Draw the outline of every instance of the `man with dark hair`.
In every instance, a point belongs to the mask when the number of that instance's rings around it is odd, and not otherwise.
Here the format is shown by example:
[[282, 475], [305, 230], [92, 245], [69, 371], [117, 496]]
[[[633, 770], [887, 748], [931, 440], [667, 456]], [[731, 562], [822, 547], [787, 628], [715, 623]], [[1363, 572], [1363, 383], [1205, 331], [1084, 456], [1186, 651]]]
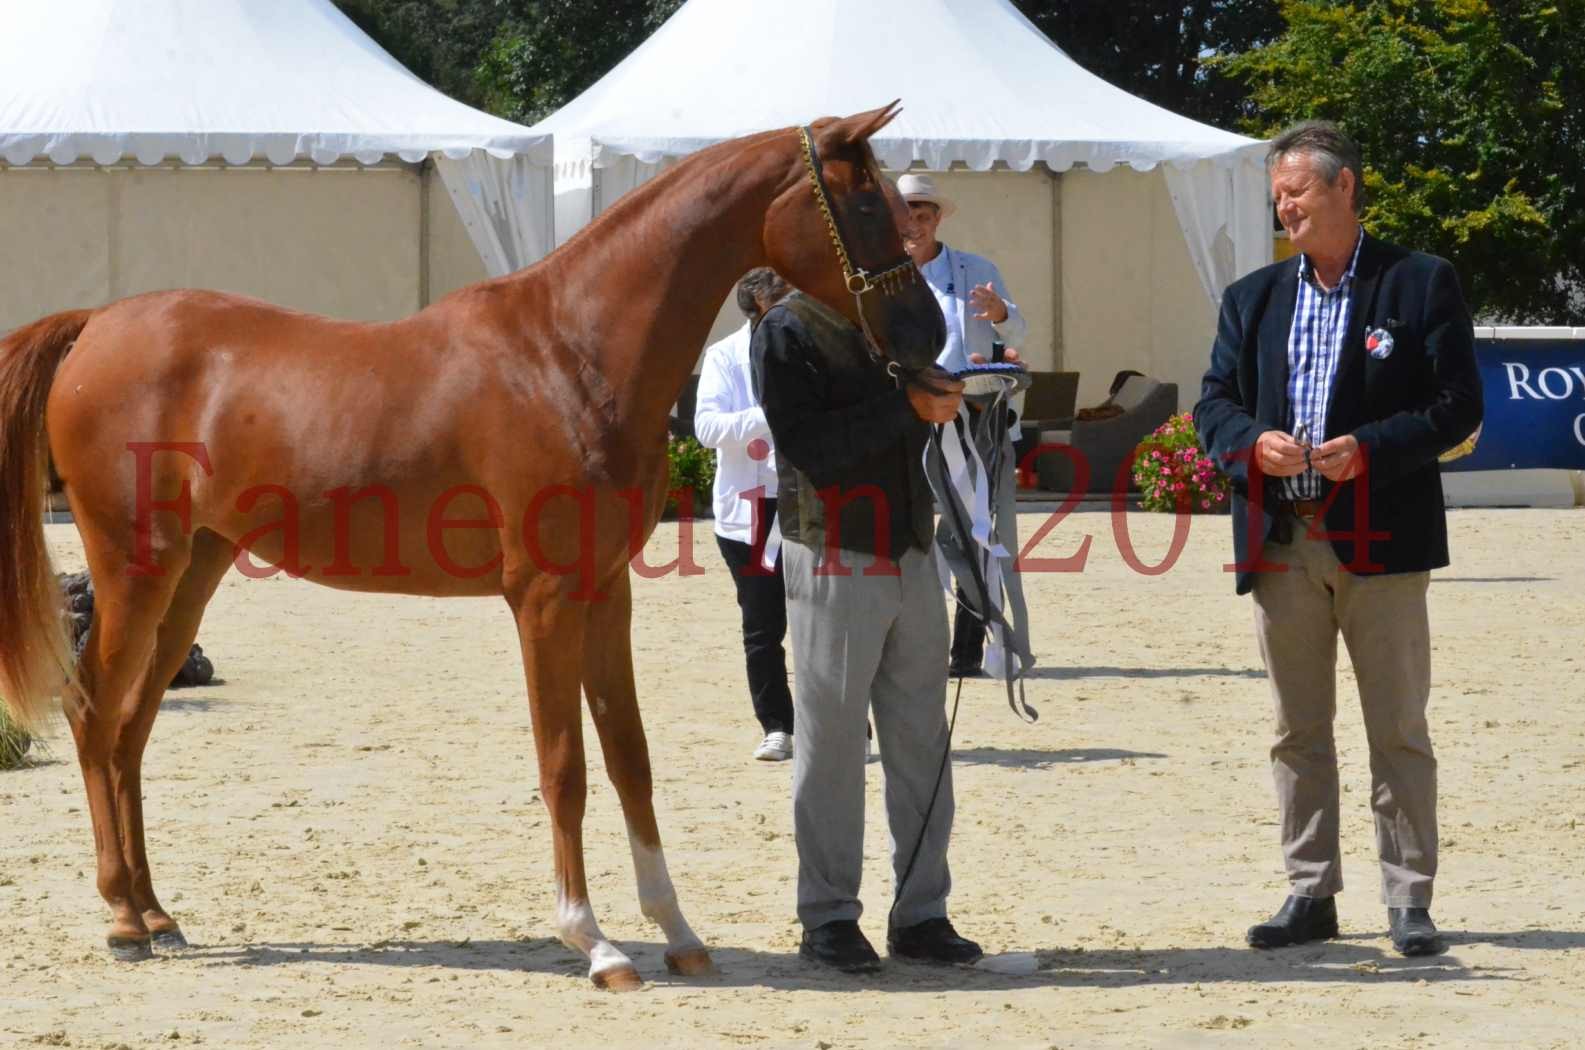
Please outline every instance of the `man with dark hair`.
[[1470, 318], [1455, 272], [1446, 260], [1383, 243], [1360, 226], [1362, 165], [1358, 146], [1334, 123], [1306, 122], [1280, 134], [1270, 145], [1268, 167], [1277, 216], [1300, 255], [1235, 281], [1225, 292], [1210, 366], [1193, 416], [1203, 445], [1235, 480], [1232, 504], [1238, 593], [1253, 593], [1256, 629], [1277, 712], [1271, 753], [1290, 896], [1273, 918], [1248, 930], [1251, 947], [1273, 948], [1338, 936], [1335, 895], [1342, 889], [1337, 762], [1333, 734], [1337, 635], [1341, 633], [1355, 668], [1369, 747], [1378, 848], [1391, 941], [1405, 955], [1435, 954], [1445, 946], [1429, 914], [1437, 865], [1436, 766], [1425, 716], [1430, 689], [1430, 642], [1426, 600], [1430, 570], [1450, 563], [1437, 455], [1461, 442], [1481, 422], [1482, 400]]
[[758, 564], [758, 554], [764, 549], [777, 506], [776, 464], [769, 425], [753, 389], [749, 353], [753, 325], [791, 289], [770, 267], [752, 269], [737, 285], [736, 300], [747, 321], [742, 328], [707, 348], [698, 385], [694, 426], [700, 444], [718, 450], [713, 492], [714, 529], [722, 556], [732, 575], [741, 612], [743, 642], [751, 702], [764, 736], [752, 755], [759, 761], [785, 761], [793, 756], [794, 715], [783, 645], [787, 624], [782, 572], [779, 561], [769, 570]]
[[736, 286], [735, 297], [737, 305], [751, 326], [757, 322], [769, 308], [786, 295], [792, 289], [771, 267], [757, 267], [744, 275]]
[[855, 324], [811, 298], [795, 291], [769, 311], [754, 332], [751, 352], [759, 392], [777, 450], [782, 555], [794, 658], [794, 702], [798, 731], [794, 762], [794, 816], [799, 867], [797, 912], [804, 928], [802, 956], [849, 973], [875, 969], [879, 958], [859, 928], [864, 819], [865, 727], [871, 706], [886, 782], [885, 798], [898, 896], [886, 939], [892, 955], [940, 963], [973, 962], [982, 954], [978, 945], [959, 936], [945, 914], [950, 881], [946, 855], [954, 809], [945, 715], [947, 623], [935, 562], [933, 503], [922, 460], [930, 423], [947, 423], [959, 413], [963, 385], [933, 368], [928, 386], [908, 381], [900, 390]]

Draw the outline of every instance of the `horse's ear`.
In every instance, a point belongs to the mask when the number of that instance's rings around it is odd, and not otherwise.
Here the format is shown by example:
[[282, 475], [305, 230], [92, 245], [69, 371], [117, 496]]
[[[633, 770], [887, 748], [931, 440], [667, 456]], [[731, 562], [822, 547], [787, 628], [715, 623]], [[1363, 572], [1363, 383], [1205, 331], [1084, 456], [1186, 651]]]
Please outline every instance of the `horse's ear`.
[[838, 141], [852, 145], [864, 142], [895, 119], [901, 111], [901, 100], [899, 99], [883, 107], [837, 120], [825, 132]]

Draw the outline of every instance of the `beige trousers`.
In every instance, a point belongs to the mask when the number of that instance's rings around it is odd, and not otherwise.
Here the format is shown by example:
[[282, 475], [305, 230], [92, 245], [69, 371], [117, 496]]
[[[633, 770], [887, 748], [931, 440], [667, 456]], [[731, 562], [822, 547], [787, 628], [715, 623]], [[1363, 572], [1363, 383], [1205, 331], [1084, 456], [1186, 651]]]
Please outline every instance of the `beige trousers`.
[[1430, 650], [1427, 606], [1428, 572], [1357, 577], [1342, 568], [1329, 542], [1308, 537], [1306, 523], [1294, 519], [1292, 543], [1267, 543], [1265, 559], [1290, 566], [1287, 572], [1258, 574], [1253, 592], [1257, 633], [1275, 704], [1276, 722], [1271, 757], [1280, 813], [1282, 848], [1293, 895], [1328, 897], [1343, 889], [1339, 840], [1339, 784], [1333, 726], [1336, 709], [1337, 636], [1341, 633], [1355, 669], [1369, 748], [1373, 806], [1385, 904], [1390, 907], [1430, 907], [1437, 864], [1436, 766], [1425, 718], [1430, 686]]

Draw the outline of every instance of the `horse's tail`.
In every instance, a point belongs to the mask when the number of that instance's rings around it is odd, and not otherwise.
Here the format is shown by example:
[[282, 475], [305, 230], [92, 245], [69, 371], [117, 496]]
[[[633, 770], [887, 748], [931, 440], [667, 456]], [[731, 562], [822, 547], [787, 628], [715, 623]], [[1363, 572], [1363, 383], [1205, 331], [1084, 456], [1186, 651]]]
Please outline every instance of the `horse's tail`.
[[26, 730], [42, 725], [55, 695], [76, 699], [60, 591], [46, 547], [43, 526], [44, 498], [48, 484], [48, 444], [44, 427], [45, 406], [57, 369], [94, 312], [83, 310], [54, 314], [0, 338], [0, 701], [12, 721]]

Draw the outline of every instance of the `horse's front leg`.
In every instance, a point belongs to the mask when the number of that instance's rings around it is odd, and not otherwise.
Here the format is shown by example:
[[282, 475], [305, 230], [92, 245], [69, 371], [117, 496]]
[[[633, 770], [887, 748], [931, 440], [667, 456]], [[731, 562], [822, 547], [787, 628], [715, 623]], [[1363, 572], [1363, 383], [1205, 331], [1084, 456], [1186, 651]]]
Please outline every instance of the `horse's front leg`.
[[646, 739], [637, 702], [631, 653], [631, 579], [625, 567], [607, 588], [608, 598], [590, 608], [589, 639], [584, 656], [584, 685], [610, 778], [623, 806], [634, 862], [641, 913], [661, 927], [667, 939], [666, 964], [672, 974], [692, 976], [716, 973], [711, 957], [682, 914], [664, 856], [652, 801], [652, 777]]
[[541, 793], [551, 820], [557, 888], [556, 928], [563, 943], [583, 953], [590, 961], [589, 977], [598, 987], [614, 990], [634, 990], [643, 984], [632, 962], [606, 938], [595, 920], [588, 893], [582, 843], [582, 828], [587, 790], [580, 703], [580, 683], [589, 604], [562, 596], [557, 578], [543, 573], [514, 588], [509, 573], [507, 593], [519, 629], [528, 686], [531, 717], [540, 770]]

